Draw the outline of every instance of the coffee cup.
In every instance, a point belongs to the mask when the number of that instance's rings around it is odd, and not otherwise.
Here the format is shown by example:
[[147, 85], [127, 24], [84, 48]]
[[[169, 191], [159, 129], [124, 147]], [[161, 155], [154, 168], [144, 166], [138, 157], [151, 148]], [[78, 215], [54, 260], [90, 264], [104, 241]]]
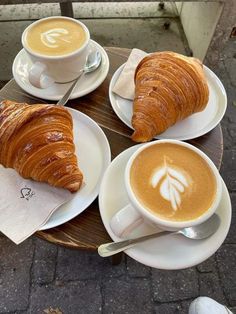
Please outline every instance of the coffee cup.
[[126, 191], [129, 199], [129, 203], [115, 214], [110, 221], [110, 226], [113, 232], [119, 237], [125, 237], [134, 229], [144, 222], [148, 223], [156, 227], [166, 230], [174, 231], [200, 224], [210, 218], [216, 210], [221, 199], [222, 187], [221, 179], [218, 171], [213, 162], [202, 151], [187, 143], [175, 140], [159, 140], [143, 145], [135, 151], [129, 159], [126, 166], [124, 178]]
[[79, 21], [72, 18], [59, 16], [55, 16], [53, 17], [43, 18], [29, 25], [24, 31], [22, 35], [22, 45], [32, 62], [32, 65], [29, 71], [29, 81], [34, 87], [41, 88], [47, 88], [55, 82], [60, 83], [67, 83], [77, 78], [85, 65], [90, 37], [89, 31], [85, 25]]

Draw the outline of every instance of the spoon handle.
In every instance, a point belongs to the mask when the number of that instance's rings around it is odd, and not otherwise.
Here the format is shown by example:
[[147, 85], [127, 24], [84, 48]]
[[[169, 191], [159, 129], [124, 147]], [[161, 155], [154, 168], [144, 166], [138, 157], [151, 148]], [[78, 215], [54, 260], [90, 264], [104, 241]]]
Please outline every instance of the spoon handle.
[[150, 239], [159, 237], [175, 233], [178, 233], [175, 231], [164, 231], [160, 232], [144, 236], [138, 238], [121, 241], [117, 242], [113, 242], [100, 245], [98, 248], [98, 254], [103, 257], [111, 256], [112, 255], [116, 254], [137, 244], [138, 243], [143, 242]]
[[57, 103], [57, 105], [64, 106], [67, 102], [74, 89], [77, 84], [77, 83], [84, 72], [84, 69], [75, 80], [65, 94]]

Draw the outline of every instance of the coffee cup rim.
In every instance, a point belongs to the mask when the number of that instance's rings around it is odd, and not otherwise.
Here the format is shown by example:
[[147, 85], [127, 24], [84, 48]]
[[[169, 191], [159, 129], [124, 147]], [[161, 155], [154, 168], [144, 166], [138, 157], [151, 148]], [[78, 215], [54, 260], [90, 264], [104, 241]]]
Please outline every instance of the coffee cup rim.
[[[125, 185], [128, 196], [130, 200], [133, 205], [141, 214], [145, 219], [145, 217], [159, 226], [166, 229], [175, 230], [200, 224], [210, 218], [218, 207], [221, 198], [222, 192], [222, 184], [220, 175], [217, 168], [209, 157], [203, 152], [199, 149], [192, 145], [188, 143], [177, 140], [164, 139], [151, 142], [145, 144], [139, 148], [133, 153], [129, 159], [125, 169]], [[203, 158], [211, 169], [214, 175], [216, 182], [216, 189], [215, 198], [210, 208], [200, 216], [192, 220], [178, 221], [174, 221], [163, 218], [152, 213], [139, 202], [134, 193], [131, 187], [130, 180], [130, 170], [133, 162], [138, 155], [149, 146], [158, 145], [162, 143], [171, 143], [183, 146], [188, 148], [194, 151]]]
[[[57, 60], [64, 59], [72, 57], [81, 52], [86, 48], [90, 40], [90, 33], [86, 25], [84, 24], [80, 21], [73, 18], [68, 17], [64, 16], [50, 16], [52, 17], [48, 17], [40, 19], [34, 22], [27, 26], [25, 30], [23, 32], [21, 38], [21, 42], [23, 47], [27, 52], [33, 56], [43, 59], [48, 60]], [[44, 20], [53, 19], [59, 19], [71, 20], [76, 23], [77, 23], [82, 26], [86, 34], [86, 40], [82, 46], [78, 49], [70, 53], [63, 55], [54, 56], [41, 54], [37, 52], [35, 52], [27, 46], [26, 41], [26, 35], [30, 28]]]

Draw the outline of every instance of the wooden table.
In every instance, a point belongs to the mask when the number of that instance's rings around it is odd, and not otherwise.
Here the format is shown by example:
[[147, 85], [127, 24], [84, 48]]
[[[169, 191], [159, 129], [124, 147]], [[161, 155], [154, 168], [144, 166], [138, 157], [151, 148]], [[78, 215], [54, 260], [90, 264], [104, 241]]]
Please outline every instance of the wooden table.
[[[96, 121], [101, 126], [107, 137], [111, 147], [112, 159], [125, 149], [136, 144], [130, 138], [132, 131], [125, 125], [118, 118], [111, 107], [108, 94], [109, 83], [113, 74], [117, 68], [127, 60], [130, 50], [121, 48], [106, 48], [110, 61], [110, 67], [108, 76], [102, 85], [95, 91], [84, 97], [69, 101], [68, 106], [78, 110], [86, 114]], [[99, 245], [111, 240], [103, 225], [99, 213], [97, 198], [83, 213], [65, 224], [49, 230], [36, 232], [36, 235], [51, 242], [73, 248], [91, 250], [96, 250]], [[206, 153], [213, 161], [218, 168], [220, 168], [223, 150], [223, 141], [221, 128], [219, 124], [214, 130], [199, 138], [188, 141]], [[30, 103], [45, 103], [45, 100], [41, 100], [29, 95], [19, 88], [13, 79], [0, 91], [0, 99], [7, 99]]]

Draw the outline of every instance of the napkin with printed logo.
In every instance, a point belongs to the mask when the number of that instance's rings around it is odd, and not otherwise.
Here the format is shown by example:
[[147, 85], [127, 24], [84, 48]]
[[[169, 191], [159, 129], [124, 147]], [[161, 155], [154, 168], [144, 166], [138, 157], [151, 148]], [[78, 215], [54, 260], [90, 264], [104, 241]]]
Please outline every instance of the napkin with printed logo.
[[47, 184], [24, 179], [13, 169], [7, 169], [0, 165], [0, 231], [17, 244], [21, 243], [44, 225], [55, 211], [64, 203], [68, 201], [72, 198], [72, 194], [68, 190], [53, 187]]
[[134, 98], [135, 85], [134, 82], [134, 76], [136, 68], [139, 63], [147, 54], [147, 53], [141, 50], [134, 48], [132, 50], [130, 55], [119, 77], [113, 87], [112, 91], [121, 97], [127, 99], [133, 100]]

